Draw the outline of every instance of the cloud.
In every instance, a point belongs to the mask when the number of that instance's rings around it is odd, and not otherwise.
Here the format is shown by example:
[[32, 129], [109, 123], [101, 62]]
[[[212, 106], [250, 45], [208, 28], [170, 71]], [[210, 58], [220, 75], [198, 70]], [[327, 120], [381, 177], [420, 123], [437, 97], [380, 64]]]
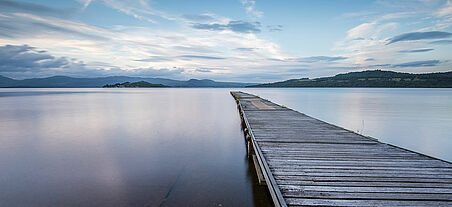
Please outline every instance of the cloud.
[[75, 0], [77, 1], [83, 5], [83, 9], [82, 7], [83, 10], [87, 8], [92, 1], [93, 0]]
[[288, 69], [287, 72], [303, 72], [310, 71], [310, 69], [302, 68], [298, 69], [298, 68], [294, 69]]
[[245, 52], [250, 52], [255, 50], [257, 48], [235, 48], [235, 50]]
[[[47, 70], [35, 70], [35, 76], [62, 74], [88, 77], [93, 76], [101, 76], [115, 67], [125, 70], [135, 70], [139, 68], [168, 68], [172, 70], [173, 67], [184, 68], [184, 75], [195, 77], [199, 74], [196, 68], [208, 67], [225, 68], [225, 71], [213, 70], [209, 75], [224, 73], [228, 71], [236, 73], [245, 73], [240, 68], [256, 67], [255, 71], [268, 70], [257, 67], [267, 64], [266, 58], [277, 58], [284, 59], [288, 58], [281, 51], [277, 44], [259, 37], [253, 34], [244, 35], [238, 32], [219, 32], [211, 33], [198, 31], [185, 26], [182, 31], [173, 32], [162, 28], [152, 29], [147, 27], [127, 26], [114, 27], [110, 29], [88, 25], [80, 22], [50, 17], [32, 15], [23, 13], [19, 14], [6, 14], [0, 15], [0, 41], [5, 44], [28, 44], [47, 51], [51, 51], [54, 56], [75, 58], [83, 62], [84, 67], [76, 68], [70, 59], [66, 59], [71, 63], [65, 68], [57, 71]], [[236, 48], [260, 48], [248, 52], [246, 57], [236, 52], [231, 52]], [[237, 22], [232, 22], [228, 25], [237, 31]], [[229, 61], [218, 61], [226, 58], [225, 53]], [[108, 63], [103, 65], [95, 62]], [[34, 76], [28, 73], [29, 78]], [[68, 70], [72, 67], [72, 72]]]
[[147, 58], [141, 59], [137, 59], [133, 61], [144, 62], [158, 62], [173, 61], [177, 59], [187, 60], [188, 59], [201, 59], [214, 60], [218, 60], [227, 59], [223, 57], [210, 56], [196, 55], [182, 55], [180, 56], [150, 56]]
[[434, 60], [424, 60], [422, 61], [416, 61], [408, 62], [397, 64], [381, 64], [369, 65], [365, 68], [407, 68], [426, 67], [433, 67], [438, 65], [441, 63], [445, 62], [446, 61]]
[[29, 77], [64, 75], [83, 77], [108, 76], [117, 75], [152, 77], [168, 77], [178, 78], [184, 71], [184, 69], [178, 68], [169, 69], [139, 68], [126, 70], [103, 63], [98, 63], [98, 65], [104, 66], [100, 68], [94, 67], [89, 67], [84, 63], [75, 59], [71, 59], [64, 57], [56, 57], [47, 53], [47, 51], [37, 50], [36, 48], [26, 45], [6, 45], [4, 46], [0, 46], [0, 62], [2, 63], [0, 66], [0, 73], [12, 77]]
[[430, 42], [428, 43], [430, 44], [443, 45], [452, 44], [452, 40], [439, 40]]
[[[6, 72], [3, 66], [1, 73], [15, 74], [14, 76], [40, 77], [58, 75], [66, 75], [80, 77], [89, 77], [111, 75], [168, 76], [169, 78], [182, 77], [198, 78], [202, 76], [208, 78], [215, 77], [221, 80], [238, 77], [244, 74], [277, 72], [288, 73], [286, 69], [305, 68], [301, 66], [285, 66], [296, 62], [272, 62], [267, 59], [271, 58], [285, 60], [293, 57], [283, 53], [278, 44], [260, 37], [256, 33], [263, 29], [267, 30], [267, 26], [263, 27], [259, 22], [247, 21], [232, 21], [228, 18], [209, 14], [196, 16], [178, 15], [181, 25], [174, 24], [180, 28], [154, 26], [150, 27], [139, 25], [120, 25], [101, 27], [69, 19], [53, 16], [39, 15], [29, 12], [10, 13], [6, 12], [0, 14], [0, 43], [14, 45], [31, 45], [29, 49], [23, 59], [31, 60], [32, 55], [41, 60], [31, 61], [21, 61], [25, 66], [19, 67], [20, 62], [14, 61], [16, 72]], [[196, 23], [219, 23], [221, 32], [203, 32], [191, 27]], [[101, 0], [97, 0], [96, 5], [89, 5], [91, 9], [98, 6]], [[131, 19], [132, 23], [136, 23], [137, 19]], [[273, 64], [273, 67], [264, 67]], [[208, 16], [216, 19], [211, 20]]]
[[373, 68], [388, 67], [392, 67], [392, 65], [390, 64], [377, 64], [373, 65], [369, 65], [368, 68]]
[[299, 62], [304, 62], [308, 63], [319, 62], [332, 62], [340, 60], [344, 60], [348, 58], [347, 57], [337, 56], [332, 57], [328, 56], [311, 56], [313, 57], [300, 58], [296, 60]]
[[447, 1], [445, 5], [436, 13], [437, 16], [442, 17], [448, 16], [452, 16], [452, 1]]
[[145, 62], [160, 62], [167, 61], [171, 60], [171, 58], [159, 56], [150, 56], [149, 58], [141, 59], [134, 60], [134, 61]]
[[272, 32], [276, 32], [283, 31], [283, 26], [281, 25], [268, 25], [267, 27], [268, 31]]
[[376, 22], [372, 22], [370, 23], [363, 23], [347, 31], [347, 36], [351, 39], [365, 39], [362, 37], [367, 36], [375, 31], [375, 27], [377, 24]]
[[148, 1], [144, 0], [102, 0], [103, 4], [109, 7], [125, 14], [133, 17], [139, 20], [143, 20], [152, 23], [158, 23], [155, 21], [156, 17], [165, 19], [170, 20], [176, 20], [179, 18], [176, 16], [174, 16], [161, 11], [157, 10], [153, 8], [149, 5]]
[[217, 75], [222, 74], [222, 75], [227, 74], [227, 70], [223, 68], [219, 68], [203, 67], [199, 67], [201, 68], [196, 68], [195, 71], [200, 73], [204, 73], [217, 74]]
[[276, 58], [268, 58], [266, 59], [270, 61], [283, 62], [288, 62], [293, 60], [288, 60]]
[[102, 70], [102, 75], [105, 76], [131, 76], [150, 77], [158, 77], [173, 78], [177, 78], [186, 70], [179, 68], [168, 69], [166, 68], [161, 69], [157, 69], [150, 67], [152, 68], [141, 68], [128, 70], [124, 70], [119, 68], [116, 68], [112, 70]]
[[19, 12], [25, 12], [34, 14], [38, 15], [55, 16], [64, 17], [74, 13], [75, 9], [57, 9], [49, 7], [31, 3], [14, 1], [0, 0], [0, 12], [6, 12], [10, 13]]
[[201, 22], [207, 22], [214, 21], [215, 19], [212, 15], [208, 14], [185, 14], [181, 16], [183, 18], [190, 21]]
[[31, 14], [19, 13], [12, 13], [8, 14], [0, 15], [0, 37], [16, 38], [15, 39], [22, 37], [29, 38], [46, 34], [55, 38], [60, 34], [66, 38], [81, 39], [85, 40], [86, 39], [98, 41], [105, 41], [110, 39], [105, 36], [106, 33], [111, 33], [110, 31], [96, 27], [93, 27], [85, 24], [49, 17], [42, 17]]
[[39, 70], [53, 68], [59, 68], [67, 66], [70, 64], [70, 61], [65, 58], [56, 58], [48, 54], [44, 51], [36, 51], [34, 47], [31, 47], [27, 45], [16, 46], [14, 45], [6, 45], [4, 46], [0, 46], [0, 72], [24, 72], [34, 70]]
[[405, 53], [415, 53], [426, 52], [434, 50], [435, 49], [427, 48], [426, 49], [422, 49], [406, 50], [401, 50], [398, 52]]
[[196, 29], [206, 30], [217, 31], [221, 31], [228, 30], [233, 31], [239, 33], [258, 33], [262, 30], [260, 30], [261, 24], [258, 22], [235, 21], [229, 21], [229, 23], [225, 24], [216, 23], [208, 24], [200, 24], [202, 23], [193, 24], [192, 27]]
[[418, 61], [408, 62], [399, 64], [395, 64], [391, 66], [395, 68], [402, 67], [430, 67], [438, 65], [441, 61], [437, 60], [427, 60], [425, 61]]
[[[426, 41], [408, 42], [415, 40], [434, 39], [452, 37], [452, 33], [443, 32], [438, 28], [425, 28], [419, 29], [415, 32], [407, 33], [398, 35], [388, 36], [390, 34], [394, 34], [396, 28], [403, 29], [407, 27], [406, 23], [410, 23], [409, 25], [414, 27], [418, 26], [422, 27], [426, 24], [433, 24], [439, 21], [438, 18], [430, 16], [437, 6], [427, 9], [407, 9], [402, 12], [397, 8], [397, 12], [391, 12], [391, 9], [388, 9], [386, 14], [373, 15], [366, 18], [367, 23], [361, 24], [349, 30], [346, 37], [343, 40], [336, 43], [334, 50], [340, 51], [339, 55], [348, 57], [347, 63], [357, 65], [364, 68], [369, 67], [369, 63], [376, 64], [381, 64], [396, 63], [405, 58], [408, 54], [432, 51], [432, 49], [415, 49], [418, 48], [427, 48], [432, 46], [425, 46]], [[386, 46], [397, 42], [401, 42], [390, 47]], [[414, 6], [419, 6], [417, 1]], [[399, 4], [406, 4], [405, 2]], [[437, 53], [430, 55], [437, 55]]]
[[235, 32], [242, 33], [257, 33], [261, 31], [260, 29], [259, 29], [261, 25], [260, 22], [254, 22], [236, 21], [230, 21], [228, 25], [228, 28], [233, 31]]
[[[404, 15], [394, 13], [390, 15], [381, 15], [371, 20], [367, 20], [368, 22], [363, 23], [348, 30], [346, 37], [342, 40], [337, 42], [332, 50], [340, 51], [341, 56], [347, 57], [347, 64], [366, 66], [369, 64], [369, 58], [373, 58], [383, 62], [391, 62], [394, 57], [393, 53], [400, 55], [392, 47], [388, 49], [385, 45], [385, 41], [381, 39], [385, 34], [394, 30], [399, 27], [399, 23], [395, 22], [386, 22]], [[396, 50], [400, 50], [404, 48], [399, 48]]]
[[383, 23], [378, 20], [375, 20], [375, 21], [363, 23], [347, 31], [347, 40], [361, 40], [376, 39], [382, 32], [393, 29], [397, 28], [399, 25], [398, 23], [394, 22]]
[[389, 42], [385, 45], [387, 45], [402, 41], [422, 40], [427, 39], [437, 39], [448, 38], [452, 36], [452, 33], [439, 31], [431, 31], [429, 32], [415, 32], [402, 34], [389, 39]]
[[193, 24], [192, 27], [196, 29], [207, 30], [218, 31], [222, 31], [228, 29], [228, 26], [224, 24], [212, 23], [214, 24], [204, 24], [196, 23], [198, 24]]
[[204, 59], [211, 59], [213, 60], [224, 59], [226, 58], [220, 57], [208, 56], [192, 55], [183, 55], [178, 57], [185, 58], [189, 58]]
[[263, 16], [263, 12], [256, 9], [255, 6], [256, 2], [253, 0], [241, 0], [241, 4], [245, 7], [246, 13], [254, 18], [261, 18]]
[[211, 71], [213, 70], [206, 68], [198, 68], [197, 67], [196, 72], [207, 73], [213, 72]]

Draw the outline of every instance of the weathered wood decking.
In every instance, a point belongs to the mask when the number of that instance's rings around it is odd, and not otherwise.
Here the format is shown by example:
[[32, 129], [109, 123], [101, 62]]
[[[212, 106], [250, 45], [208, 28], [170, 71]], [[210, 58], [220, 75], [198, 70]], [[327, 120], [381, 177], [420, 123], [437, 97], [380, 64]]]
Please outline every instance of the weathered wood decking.
[[241, 92], [231, 92], [237, 102], [241, 116], [246, 126], [246, 131], [249, 135], [249, 139], [264, 175], [269, 191], [276, 206], [436, 206], [441, 205], [452, 206], [452, 164], [448, 162], [378, 141], [313, 118], [296, 111], [281, 106], [253, 95]]

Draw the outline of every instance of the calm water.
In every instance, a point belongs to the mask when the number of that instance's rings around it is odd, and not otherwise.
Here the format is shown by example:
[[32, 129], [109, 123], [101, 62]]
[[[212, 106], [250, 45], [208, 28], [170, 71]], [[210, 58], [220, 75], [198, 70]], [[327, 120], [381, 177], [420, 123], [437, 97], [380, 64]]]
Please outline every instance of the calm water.
[[309, 88], [289, 89], [245, 89], [244, 91], [254, 93], [262, 97], [322, 120], [378, 139], [383, 142], [390, 143], [446, 160], [452, 161], [452, 89], [403, 89], [361, 88]]
[[239, 118], [235, 103], [227, 89], [0, 89], [0, 206], [266, 206], [270, 203], [265, 186], [257, 186], [253, 166], [249, 165]]
[[[270, 203], [265, 187], [257, 186], [253, 167], [248, 161], [240, 121], [234, 100], [229, 94], [229, 89], [0, 89], [0, 206], [247, 206], [264, 206]], [[243, 89], [325, 121], [377, 138], [384, 141], [452, 161], [452, 89], [301, 89]]]

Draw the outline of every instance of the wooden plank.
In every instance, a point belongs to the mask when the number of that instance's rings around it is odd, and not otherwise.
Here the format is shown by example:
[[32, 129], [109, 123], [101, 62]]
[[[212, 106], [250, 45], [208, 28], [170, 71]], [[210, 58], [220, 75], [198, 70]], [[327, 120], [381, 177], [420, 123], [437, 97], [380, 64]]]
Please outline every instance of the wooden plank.
[[253, 95], [241, 92], [231, 92], [237, 102], [241, 116], [251, 137], [253, 147], [257, 152], [258, 164], [262, 169], [264, 177], [270, 179], [267, 185], [276, 206], [396, 206], [452, 205], [452, 163], [385, 143], [379, 141], [327, 123]]
[[310, 157], [302, 155], [284, 155], [276, 153], [264, 153], [268, 159], [276, 160], [277, 159], [287, 159], [305, 161], [335, 161], [333, 162], [340, 161], [353, 161], [362, 162], [366, 161], [397, 162], [409, 162], [418, 161], [416, 162], [423, 161], [430, 161], [429, 159], [425, 158], [410, 157], [406, 158], [402, 157], [362, 157], [358, 156], [338, 157], [333, 157], [335, 156], [329, 157]]
[[293, 198], [318, 199], [355, 199], [384, 200], [406, 200], [413, 201], [417, 200], [430, 201], [452, 201], [452, 194], [444, 193], [410, 193], [376, 192], [369, 192], [371, 193], [365, 192], [317, 192], [305, 191], [302, 193], [289, 191], [287, 192], [283, 191], [283, 195], [286, 197]]
[[418, 171], [420, 170], [412, 171], [414, 170], [386, 169], [375, 170], [359, 169], [311, 169], [289, 168], [283, 168], [285, 169], [277, 168], [273, 168], [271, 167], [272, 172], [280, 172], [282, 173], [287, 172], [294, 173], [298, 172], [305, 173], [339, 173], [360, 175], [361, 174], [398, 174], [398, 173], [406, 175], [414, 174], [417, 175], [433, 175], [431, 176], [440, 175], [446, 175], [450, 176], [452, 174], [450, 171], [430, 170]]
[[322, 186], [353, 187], [392, 187], [423, 188], [429, 188], [433, 187], [438, 188], [447, 188], [452, 189], [452, 183], [442, 183], [420, 182], [392, 182], [370, 181], [344, 181], [340, 180], [330, 181], [323, 181], [301, 180], [292, 180], [280, 179], [276, 178], [278, 184], [283, 185], [289, 185], [312, 186]]
[[448, 194], [452, 194], [452, 189], [434, 188], [410, 188], [388, 187], [362, 187], [340, 186], [310, 186], [288, 185], [284, 185], [280, 184], [279, 187], [283, 192], [290, 191], [298, 191], [301, 193], [308, 191], [336, 192], [377, 192], [400, 193], [431, 193]]
[[296, 175], [275, 175], [275, 178], [279, 180], [283, 180], [296, 181], [303, 180], [323, 182], [335, 182], [339, 181], [360, 182], [401, 182], [432, 183], [452, 183], [452, 179], [446, 179], [433, 177], [431, 178], [407, 177], [381, 177], [351, 176], [318, 176]]
[[291, 206], [414, 206], [450, 206], [450, 201], [417, 201], [395, 200], [369, 200], [347, 199], [316, 199], [294, 198], [286, 198], [287, 204]]
[[316, 170], [321, 169], [319, 170], [326, 169], [335, 170], [335, 169], [339, 171], [342, 170], [370, 170], [368, 171], [377, 170], [391, 170], [410, 171], [416, 172], [419, 171], [433, 171], [438, 172], [445, 171], [450, 173], [452, 170], [451, 168], [434, 167], [430, 168], [420, 168], [404, 167], [400, 166], [388, 167], [372, 166], [368, 167], [356, 166], [340, 166], [320, 165], [317, 165], [313, 166], [289, 166], [281, 169], [291, 169], [308, 170], [312, 170], [310, 169]]
[[263, 110], [274, 110], [275, 108], [266, 104], [263, 102], [259, 100], [252, 100], [251, 102], [250, 100], [251, 104], [252, 104], [257, 108]]
[[385, 173], [369, 172], [365, 173], [349, 172], [313, 172], [291, 171], [278, 171], [274, 170], [272, 171], [273, 175], [281, 175], [285, 176], [292, 175], [318, 176], [339, 176], [346, 177], [344, 176], [353, 177], [359, 176], [364, 177], [411, 177], [416, 178], [414, 177], [427, 178], [437, 178], [452, 179], [452, 175], [450, 174], [432, 174], [426, 173], [428, 174], [412, 173], [393, 172]]

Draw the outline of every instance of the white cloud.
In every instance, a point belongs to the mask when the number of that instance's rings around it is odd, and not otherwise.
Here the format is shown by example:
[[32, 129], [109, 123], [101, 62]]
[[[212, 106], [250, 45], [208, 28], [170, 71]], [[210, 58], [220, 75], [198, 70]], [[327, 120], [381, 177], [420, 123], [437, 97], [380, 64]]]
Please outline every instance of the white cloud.
[[[47, 51], [51, 56], [73, 58], [84, 63], [86, 68], [105, 70], [117, 69], [128, 70], [152, 70], [166, 68], [170, 70], [183, 68], [183, 74], [195, 77], [199, 75], [216, 77], [220, 74], [233, 74], [237, 76], [251, 72], [262, 73], [274, 71], [276, 68], [264, 68], [271, 63], [270, 59], [286, 59], [291, 57], [283, 53], [278, 44], [261, 38], [251, 33], [245, 34], [227, 30], [223, 31], [210, 31], [200, 32], [186, 25], [176, 31], [142, 27], [117, 26], [110, 28], [104, 28], [90, 25], [80, 22], [52, 17], [40, 16], [23, 13], [7, 13], [0, 17], [0, 26], [15, 28], [6, 34], [0, 33], [0, 45], [21, 45], [26, 44]], [[135, 61], [137, 60], [152, 59], [160, 56], [159, 61]], [[218, 68], [207, 73], [199, 68]], [[236, 48], [253, 48], [252, 50], [244, 51], [237, 50]]]
[[452, 25], [452, 1], [447, 1], [440, 9], [436, 11], [433, 15], [437, 17], [437, 19], [434, 25], [423, 29], [426, 30], [444, 30], [451, 27]]
[[398, 23], [394, 22], [388, 22], [377, 20], [376, 21], [361, 24], [349, 30], [345, 39], [337, 43], [333, 50], [337, 51], [344, 52], [343, 56], [349, 57], [346, 61], [350, 64], [357, 66], [365, 66], [369, 64], [369, 59], [376, 60], [371, 64], [379, 63], [384, 64], [392, 61], [401, 55], [396, 52], [402, 49], [390, 48], [386, 46], [386, 38], [382, 34], [386, 32], [395, 30], [398, 26]]
[[438, 11], [437, 11], [436, 15], [440, 17], [451, 16], [452, 16], [452, 1], [447, 1], [445, 5]]
[[[59, 57], [74, 58], [78, 61], [82, 61], [86, 68], [112, 71], [119, 74], [123, 70], [134, 71], [138, 74], [164, 74], [155, 70], [162, 69], [169, 74], [176, 72], [183, 77], [213, 77], [220, 79], [239, 80], [240, 77], [253, 76], [270, 79], [276, 77], [280, 79], [299, 77], [300, 70], [315, 76], [322, 75], [329, 75], [350, 70], [369, 67], [373, 65], [384, 65], [416, 61], [403, 59], [416, 54], [399, 52], [428, 47], [419, 42], [413, 43], [401, 42], [396, 44], [386, 45], [388, 38], [393, 37], [397, 28], [404, 27], [402, 18], [427, 22], [433, 19], [439, 21], [429, 24], [446, 29], [452, 20], [449, 10], [452, 4], [449, 0], [442, 9], [420, 10], [414, 13], [412, 9], [405, 11], [363, 12], [346, 15], [364, 21], [347, 31], [343, 40], [336, 43], [332, 54], [301, 59], [286, 53], [276, 42], [263, 38], [262, 33], [241, 31], [257, 31], [265, 27], [256, 21], [240, 21], [210, 13], [172, 15], [152, 8], [146, 0], [96, 0], [104, 5], [141, 20], [156, 23], [160, 19], [173, 20], [171, 27], [162, 27], [156, 24], [151, 27], [120, 25], [104, 28], [66, 19], [60, 15], [40, 15], [36, 12], [27, 12], [23, 9], [0, 14], [0, 39], [0, 46], [5, 44], [20, 45], [26, 44], [47, 51], [51, 56]], [[241, 4], [252, 18], [263, 17], [263, 12], [257, 10], [255, 0], [242, 0]], [[246, 29], [238, 30], [226, 26], [232, 23], [241, 23], [237, 26], [247, 26], [251, 22], [258, 29]], [[224, 29], [199, 30], [192, 28], [196, 25], [219, 26]], [[91, 0], [78, 0], [85, 8], [94, 2]], [[440, 51], [435, 48], [431, 53], [418, 55], [427, 55]], [[356, 17], [361, 15], [366, 16], [365, 20]], [[420, 20], [419, 16], [431, 19]], [[335, 61], [324, 61], [332, 57]], [[150, 73], [144, 73], [148, 69]]]
[[87, 8], [92, 1], [93, 0], [75, 0], [77, 1], [83, 5], [83, 9], [82, 7], [83, 10]]
[[364, 23], [357, 26], [347, 31], [347, 38], [350, 39], [362, 38], [366, 37], [370, 35], [374, 32], [376, 24], [377, 24], [376, 22], [372, 22], [370, 23]]
[[259, 18], [263, 17], [263, 12], [258, 10], [255, 8], [256, 2], [253, 0], [241, 0], [241, 3], [245, 8], [247, 14], [255, 18]]
[[[131, 16], [137, 19], [147, 21], [151, 23], [156, 23], [158, 22], [154, 19], [158, 17], [170, 20], [174, 20], [178, 19], [178, 17], [170, 15], [164, 12], [157, 10], [153, 8], [149, 5], [148, 0], [98, 0], [107, 6], [118, 11]], [[82, 10], [86, 9], [94, 0], [75, 0], [83, 5]]]

